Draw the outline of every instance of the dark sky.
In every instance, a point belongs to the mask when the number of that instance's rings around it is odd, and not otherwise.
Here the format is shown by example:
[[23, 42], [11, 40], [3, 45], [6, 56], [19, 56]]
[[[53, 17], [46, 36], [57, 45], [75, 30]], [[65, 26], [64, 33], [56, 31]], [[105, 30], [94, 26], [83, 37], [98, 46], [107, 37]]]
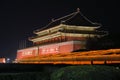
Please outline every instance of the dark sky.
[[119, 28], [120, 30], [119, 21], [119, 5], [117, 1], [118, 0], [35, 0], [30, 1], [28, 0], [14, 0], [16, 1], [10, 0], [0, 0], [0, 57], [6, 57], [4, 58], [10, 57], [8, 58], [14, 59], [16, 55], [16, 51], [17, 51], [19, 45], [18, 43], [23, 40], [27, 39], [29, 37], [33, 36], [33, 30], [39, 29], [39, 28], [43, 27], [48, 24], [51, 20], [53, 18], [55, 19], [66, 15], [75, 11], [79, 7], [82, 13], [93, 22], [98, 22], [102, 24], [104, 29], [109, 30], [111, 35], [116, 35], [119, 37], [118, 35], [120, 35]]

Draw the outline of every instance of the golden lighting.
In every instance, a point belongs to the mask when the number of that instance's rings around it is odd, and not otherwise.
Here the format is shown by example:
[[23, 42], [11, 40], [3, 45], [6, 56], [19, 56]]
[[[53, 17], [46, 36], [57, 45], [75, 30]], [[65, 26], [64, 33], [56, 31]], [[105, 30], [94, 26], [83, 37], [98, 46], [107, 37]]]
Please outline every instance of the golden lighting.
[[96, 50], [92, 51], [76, 52], [71, 53], [57, 54], [49, 54], [33, 57], [28, 57], [17, 60], [18, 63], [22, 63], [29, 64], [27, 63], [42, 64], [109, 64], [116, 63], [120, 63], [120, 49], [110, 49], [108, 50]]

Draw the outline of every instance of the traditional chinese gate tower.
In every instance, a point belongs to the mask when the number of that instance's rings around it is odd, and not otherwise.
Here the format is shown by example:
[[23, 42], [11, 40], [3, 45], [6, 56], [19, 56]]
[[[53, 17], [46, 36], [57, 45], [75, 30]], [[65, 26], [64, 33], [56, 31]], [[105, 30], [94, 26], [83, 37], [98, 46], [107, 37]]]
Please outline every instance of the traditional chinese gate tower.
[[23, 59], [23, 58], [39, 56], [53, 54], [63, 54], [70, 53], [83, 50], [90, 50], [95, 48], [99, 48], [94, 45], [97, 39], [98, 39], [108, 34], [107, 33], [107, 32], [98, 30], [101, 26], [100, 24], [96, 23], [94, 23], [88, 19], [81, 13], [79, 9], [77, 9], [77, 11], [70, 14], [54, 20], [52, 18], [52, 20], [49, 24], [42, 28], [34, 31], [34, 35], [35, 34], [37, 35], [33, 37], [30, 37], [29, 40], [33, 42], [34, 46], [28, 48], [22, 49], [17, 51], [17, 59]]
[[[33, 37], [31, 37], [28, 39], [34, 43], [34, 46], [18, 50], [17, 52], [17, 56], [15, 62], [20, 63], [28, 63], [47, 64], [87, 64], [107, 64], [120, 63], [120, 49], [99, 50], [93, 50], [91, 49], [99, 48], [94, 45], [98, 43], [95, 42], [102, 37], [106, 36], [108, 33], [105, 31], [101, 31], [98, 29], [102, 26], [100, 24], [96, 23], [94, 23], [86, 18], [80, 11], [78, 8], [77, 11], [70, 14], [57, 19], [53, 20], [46, 26], [42, 28], [35, 31], [33, 32], [37, 35]], [[82, 52], [81, 50], [89, 50], [91, 51], [86, 51]]]
[[49, 24], [42, 28], [34, 31], [34, 35], [35, 34], [37, 35], [33, 37], [30, 37], [29, 40], [33, 42], [35, 46], [40, 46], [41, 49], [39, 53], [41, 52], [42, 53], [59, 53], [57, 52], [62, 53], [70, 52], [86, 49], [91, 49], [91, 46], [89, 45], [93, 45], [93, 44], [95, 40], [104, 36], [107, 34], [105, 31], [98, 31], [98, 30], [101, 26], [100, 24], [96, 23], [94, 23], [88, 19], [81, 13], [79, 9], [77, 9], [77, 11], [70, 14], [54, 20], [53, 18], [52, 20]]

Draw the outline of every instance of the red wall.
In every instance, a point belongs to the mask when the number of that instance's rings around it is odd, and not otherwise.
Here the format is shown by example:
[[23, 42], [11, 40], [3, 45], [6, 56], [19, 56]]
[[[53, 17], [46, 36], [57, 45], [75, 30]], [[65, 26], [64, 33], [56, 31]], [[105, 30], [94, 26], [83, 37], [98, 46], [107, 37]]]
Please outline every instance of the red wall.
[[50, 54], [55, 54], [62, 53], [69, 52], [73, 51], [73, 42], [71, 41], [67, 42], [65, 42], [53, 44], [49, 45], [41, 46], [39, 48], [39, 55]]
[[38, 48], [36, 47], [32, 47], [30, 48], [19, 50], [17, 52], [17, 59], [19, 59], [27, 57], [37, 56], [38, 54]]
[[73, 51], [76, 50], [83, 49], [85, 46], [85, 44], [83, 44], [79, 41], [67, 41], [69, 42], [65, 42], [53, 44], [49, 45], [39, 46], [39, 55], [52, 54], [64, 53], [68, 53]]
[[55, 54], [59, 53], [59, 46], [57, 45], [47, 45], [45, 46], [40, 46], [39, 49], [39, 55], [51, 54]]
[[20, 50], [17, 51], [17, 59], [20, 59], [28, 57], [40, 56], [48, 54], [58, 54], [69, 53], [76, 50], [83, 49], [85, 46], [84, 42], [76, 41], [68, 41], [66, 42], [58, 43], [47, 45], [37, 47], [33, 47]]
[[73, 43], [72, 42], [68, 44], [64, 44], [60, 46], [60, 53], [66, 53], [74, 51], [73, 50]]

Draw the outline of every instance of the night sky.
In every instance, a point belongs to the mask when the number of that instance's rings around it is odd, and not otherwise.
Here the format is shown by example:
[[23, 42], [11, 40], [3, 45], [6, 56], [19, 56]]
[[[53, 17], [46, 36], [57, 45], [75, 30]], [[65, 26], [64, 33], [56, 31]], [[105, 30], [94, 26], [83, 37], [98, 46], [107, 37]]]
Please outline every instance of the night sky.
[[110, 35], [114, 37], [115, 38], [119, 39], [120, 35], [120, 28], [119, 23], [120, 25], [119, 11], [120, 11], [118, 2], [116, 1], [118, 0], [42, 0], [44, 1], [40, 0], [34, 1], [36, 0], [31, 1], [27, 0], [14, 0], [16, 1], [10, 0], [0, 0], [0, 57], [2, 57], [14, 59], [16, 56], [16, 52], [19, 47], [19, 43], [22, 41], [27, 40], [27, 38], [33, 36], [33, 31], [40, 28], [45, 26], [46, 25], [50, 22], [52, 18], [56, 19], [76, 11], [77, 8], [80, 8], [81, 12], [89, 19], [94, 22], [97, 22], [102, 24], [103, 25], [102, 28], [109, 31]]

